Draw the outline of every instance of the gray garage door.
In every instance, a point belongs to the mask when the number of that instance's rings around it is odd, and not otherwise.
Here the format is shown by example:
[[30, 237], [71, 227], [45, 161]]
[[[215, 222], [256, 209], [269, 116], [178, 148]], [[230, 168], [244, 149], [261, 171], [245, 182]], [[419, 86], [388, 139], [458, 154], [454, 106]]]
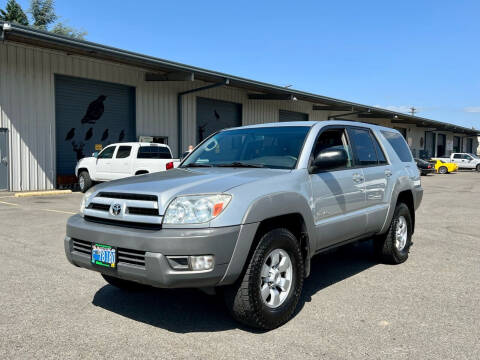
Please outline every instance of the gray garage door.
[[55, 76], [56, 127], [56, 153], [57, 175], [72, 175], [78, 159], [91, 155], [97, 145], [105, 146], [112, 143], [126, 141], [135, 141], [136, 137], [135, 128], [135, 88], [127, 86], [91, 80], [61, 76]]
[[197, 97], [197, 144], [216, 131], [226, 128], [234, 127], [242, 125], [242, 105], [240, 104], [216, 100]]
[[279, 113], [279, 122], [300, 121], [308, 121], [308, 114], [304, 113], [290, 111], [284, 110], [280, 110]]
[[8, 190], [8, 150], [7, 129], [0, 129], [0, 190]]

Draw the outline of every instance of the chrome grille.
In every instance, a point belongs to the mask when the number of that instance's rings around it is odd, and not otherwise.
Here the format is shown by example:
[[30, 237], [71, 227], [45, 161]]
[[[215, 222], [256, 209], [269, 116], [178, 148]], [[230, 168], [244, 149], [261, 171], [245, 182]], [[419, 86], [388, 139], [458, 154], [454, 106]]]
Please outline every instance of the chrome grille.
[[[85, 220], [110, 225], [132, 227], [151, 230], [160, 230], [163, 218], [159, 215], [159, 207], [157, 195], [128, 193], [108, 192], [100, 192], [91, 198], [84, 211], [84, 216]], [[119, 205], [116, 213], [110, 209], [115, 205]]]

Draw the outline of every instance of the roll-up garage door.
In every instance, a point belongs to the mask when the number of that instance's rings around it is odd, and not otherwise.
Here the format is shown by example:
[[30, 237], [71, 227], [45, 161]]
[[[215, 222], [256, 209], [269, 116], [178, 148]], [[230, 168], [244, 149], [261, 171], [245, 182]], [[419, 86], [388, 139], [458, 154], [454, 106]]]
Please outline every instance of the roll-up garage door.
[[133, 87], [85, 79], [62, 76], [56, 75], [55, 80], [56, 137], [56, 161], [57, 177], [73, 175], [76, 164], [79, 159], [90, 156], [96, 150], [109, 144], [119, 142], [135, 141], [136, 137], [135, 128], [135, 91]]
[[242, 125], [242, 105], [235, 103], [198, 97], [197, 100], [197, 120], [196, 118], [197, 126], [197, 144], [213, 133], [219, 130], [232, 127], [237, 127]]
[[308, 114], [299, 112], [288, 111], [286, 110], [280, 110], [279, 113], [279, 122], [300, 121], [308, 121]]

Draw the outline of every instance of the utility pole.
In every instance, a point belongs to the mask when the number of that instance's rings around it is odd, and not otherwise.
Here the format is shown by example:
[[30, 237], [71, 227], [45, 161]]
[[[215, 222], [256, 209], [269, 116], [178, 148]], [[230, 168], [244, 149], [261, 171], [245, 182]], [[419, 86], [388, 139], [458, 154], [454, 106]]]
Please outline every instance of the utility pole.
[[413, 117], [417, 111], [417, 109], [413, 106], [409, 108], [410, 112], [410, 113]]

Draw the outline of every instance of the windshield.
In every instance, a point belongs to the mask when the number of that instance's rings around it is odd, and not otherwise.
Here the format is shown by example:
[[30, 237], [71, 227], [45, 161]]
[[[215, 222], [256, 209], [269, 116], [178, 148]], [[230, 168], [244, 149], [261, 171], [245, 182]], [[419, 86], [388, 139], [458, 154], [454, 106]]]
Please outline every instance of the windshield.
[[262, 167], [280, 169], [293, 169], [296, 164], [305, 139], [310, 127], [302, 126], [283, 126], [281, 127], [270, 127], [248, 128], [222, 131], [209, 138], [194, 151], [185, 161], [181, 167]]
[[468, 155], [469, 155], [476, 159], [480, 159], [479, 156], [476, 155], [472, 153], [468, 153]]

